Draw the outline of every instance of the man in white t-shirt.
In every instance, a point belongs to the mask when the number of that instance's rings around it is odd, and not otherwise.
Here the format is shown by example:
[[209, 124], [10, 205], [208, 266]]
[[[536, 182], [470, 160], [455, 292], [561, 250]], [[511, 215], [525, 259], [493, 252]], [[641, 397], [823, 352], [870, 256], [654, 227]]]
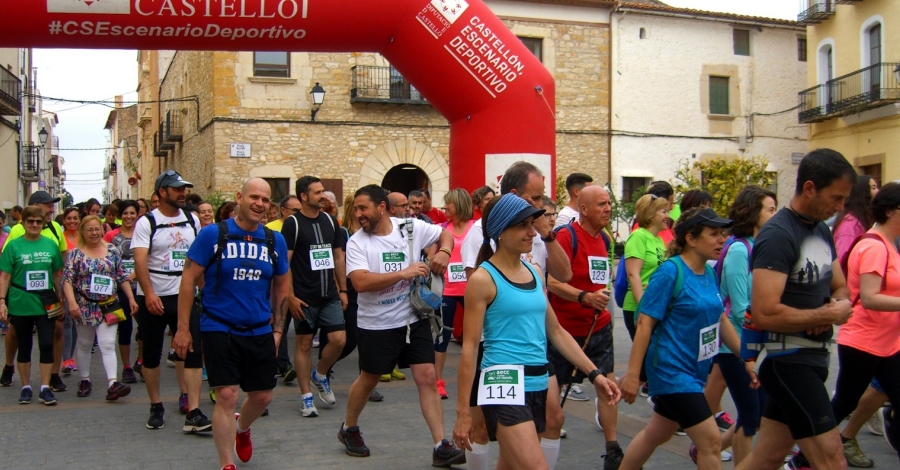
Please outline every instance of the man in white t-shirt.
[[[453, 246], [453, 234], [437, 225], [430, 225], [416, 219], [395, 219], [390, 217], [388, 198], [384, 190], [376, 185], [369, 185], [355, 191], [354, 208], [362, 230], [355, 233], [348, 242], [346, 255], [347, 273], [358, 293], [358, 344], [361, 373], [350, 387], [345, 421], [338, 433], [338, 438], [345, 446], [348, 455], [362, 457], [370, 454], [359, 429], [358, 420], [371, 392], [377, 384], [382, 374], [389, 374], [397, 363], [401, 368], [410, 367], [418, 390], [422, 412], [433, 438], [432, 466], [445, 467], [465, 461], [465, 453], [444, 437], [443, 411], [436, 387], [433, 340], [430, 322], [421, 320], [413, 313], [410, 299], [411, 281], [416, 277], [428, 275], [429, 271], [441, 276], [446, 271]], [[410, 255], [435, 244], [439, 247], [429, 266]], [[412, 242], [408, 241], [408, 224], [412, 224]]]
[[592, 177], [583, 173], [572, 173], [566, 177], [565, 185], [569, 200], [567, 204], [558, 212], [554, 229], [564, 225], [578, 221], [580, 217], [578, 203], [578, 198], [581, 191], [585, 186], [590, 186], [593, 181]]
[[[572, 277], [571, 265], [568, 256], [556, 240], [555, 234], [549, 220], [544, 217], [539, 217], [532, 223], [540, 238], [533, 238], [532, 252], [521, 257], [557, 279], [565, 279], [567, 283]], [[531, 163], [522, 161], [514, 163], [502, 176], [500, 194], [513, 193], [521, 197], [538, 209], [543, 209], [544, 177], [539, 169]], [[547, 399], [546, 412], [546, 430], [541, 435], [541, 445], [550, 468], [554, 467], [559, 454], [560, 436], [564, 416], [558, 400]], [[480, 410], [475, 407], [472, 411], [473, 425], [473, 438], [472, 451], [466, 451], [467, 467], [471, 470], [487, 470], [489, 461], [487, 433]], [[469, 279], [476, 269], [476, 260], [484, 239], [481, 219], [475, 222], [464, 240], [461, 248], [462, 262]], [[548, 390], [558, 390], [557, 381], [552, 370]]]
[[[154, 193], [159, 199], [159, 206], [137, 221], [131, 245], [134, 251], [135, 274], [138, 281], [137, 298], [139, 309], [136, 315], [144, 344], [142, 376], [145, 381], [151, 404], [150, 417], [147, 423], [147, 429], [161, 429], [164, 424], [164, 408], [161, 400], [159, 384], [160, 376], [159, 368], [167, 325], [173, 333], [177, 332], [178, 294], [187, 253], [200, 227], [199, 218], [184, 210], [186, 189], [193, 186], [172, 169], [161, 174], [156, 180]], [[207, 432], [211, 430], [211, 422], [199, 408], [199, 398], [202, 381], [202, 367], [201, 348], [197, 347], [184, 358], [176, 357], [176, 371], [180, 389], [179, 410], [188, 415], [183, 428], [184, 432]], [[199, 345], [199, 313], [191, 317], [191, 331], [194, 343]]]

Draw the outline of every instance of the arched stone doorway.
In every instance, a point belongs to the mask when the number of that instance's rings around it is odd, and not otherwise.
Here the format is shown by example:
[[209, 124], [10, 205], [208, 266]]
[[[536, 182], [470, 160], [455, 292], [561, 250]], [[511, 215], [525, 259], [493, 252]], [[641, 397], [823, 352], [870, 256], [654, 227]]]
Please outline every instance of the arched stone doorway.
[[[440, 201], [449, 189], [449, 165], [445, 157], [438, 152], [432, 146], [409, 139], [389, 141], [373, 150], [363, 163], [360, 173], [359, 188], [372, 183], [380, 186], [386, 182], [386, 177], [390, 171], [396, 167], [414, 166], [424, 173], [429, 181], [433, 200]], [[429, 185], [413, 185], [412, 189], [418, 189]], [[406, 173], [417, 173], [411, 170], [397, 170]]]
[[399, 192], [407, 195], [413, 190], [430, 187], [429, 179], [425, 172], [417, 166], [409, 164], [402, 164], [393, 167], [386, 173], [380, 186], [392, 192]]

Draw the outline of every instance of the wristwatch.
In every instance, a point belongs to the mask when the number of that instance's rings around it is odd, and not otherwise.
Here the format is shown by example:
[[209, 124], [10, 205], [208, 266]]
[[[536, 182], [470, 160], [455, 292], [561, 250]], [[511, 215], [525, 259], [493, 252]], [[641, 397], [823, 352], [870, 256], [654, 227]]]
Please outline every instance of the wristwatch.
[[547, 237], [541, 237], [541, 240], [547, 243], [554, 241], [556, 238], [556, 232], [551, 229]]
[[598, 376], [604, 375], [602, 371], [598, 368], [599, 369], [595, 369], [588, 374], [588, 379], [592, 384], [594, 381], [594, 379]]

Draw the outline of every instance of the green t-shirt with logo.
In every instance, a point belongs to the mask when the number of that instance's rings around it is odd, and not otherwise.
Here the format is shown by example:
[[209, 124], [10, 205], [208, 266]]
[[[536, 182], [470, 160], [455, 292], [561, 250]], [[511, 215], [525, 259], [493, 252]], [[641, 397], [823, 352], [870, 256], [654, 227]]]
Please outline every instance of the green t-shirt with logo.
[[[7, 294], [8, 310], [11, 315], [24, 316], [37, 316], [47, 313], [38, 294], [26, 291], [30, 289], [39, 290], [54, 288], [53, 274], [63, 268], [63, 261], [58, 246], [53, 240], [43, 236], [33, 241], [23, 237], [17, 238], [6, 244], [0, 258], [0, 270], [11, 275], [11, 284]], [[13, 287], [14, 283], [22, 288]]]
[[[640, 274], [643, 287], [646, 288], [653, 273], [666, 258], [666, 249], [662, 239], [658, 236], [653, 234], [644, 228], [639, 228], [632, 232], [625, 245], [624, 258], [640, 258], [643, 262]], [[635, 311], [636, 315], [637, 305], [630, 284], [622, 308], [627, 311]]]

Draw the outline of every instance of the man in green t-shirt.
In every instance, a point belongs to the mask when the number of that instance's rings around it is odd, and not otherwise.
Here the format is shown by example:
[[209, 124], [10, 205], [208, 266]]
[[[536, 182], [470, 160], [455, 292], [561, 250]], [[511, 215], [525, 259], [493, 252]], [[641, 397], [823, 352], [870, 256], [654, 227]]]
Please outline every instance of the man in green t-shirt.
[[[56, 321], [48, 317], [48, 311], [44, 304], [43, 295], [47, 293], [60, 310], [58, 295], [53, 291], [60, 281], [63, 262], [55, 242], [39, 233], [43, 223], [42, 210], [36, 206], [30, 206], [23, 211], [23, 223], [28, 224], [28, 233], [5, 245], [0, 261], [0, 320], [9, 322], [13, 327], [10, 331], [22, 331], [17, 361], [23, 387], [19, 404], [31, 403], [33, 393], [30, 384], [31, 353], [33, 340], [31, 334], [32, 328], [37, 330], [40, 352], [40, 400], [47, 405], [57, 404], [50, 388], [53, 360], [54, 332]], [[8, 303], [15, 306], [13, 315], [8, 312]]]
[[[62, 227], [53, 220], [54, 205], [60, 201], [59, 197], [55, 198], [45, 191], [37, 191], [29, 197], [29, 205], [38, 205], [44, 210], [45, 223], [41, 235], [52, 241], [58, 247], [63, 263], [66, 258], [67, 245]], [[61, 392], [66, 390], [67, 386], [63, 383], [59, 375], [62, 356], [63, 342], [63, 316], [59, 316], [56, 321], [54, 332], [54, 359], [50, 384], [53, 391]], [[0, 379], [0, 386], [11, 386], [14, 370], [13, 362], [18, 346], [18, 337], [14, 328], [10, 328], [5, 338], [6, 357], [5, 364]], [[25, 234], [25, 227], [20, 223], [12, 228], [4, 246], [4, 251], [11, 241], [21, 237]], [[18, 304], [12, 304], [14, 310], [18, 308]]]

